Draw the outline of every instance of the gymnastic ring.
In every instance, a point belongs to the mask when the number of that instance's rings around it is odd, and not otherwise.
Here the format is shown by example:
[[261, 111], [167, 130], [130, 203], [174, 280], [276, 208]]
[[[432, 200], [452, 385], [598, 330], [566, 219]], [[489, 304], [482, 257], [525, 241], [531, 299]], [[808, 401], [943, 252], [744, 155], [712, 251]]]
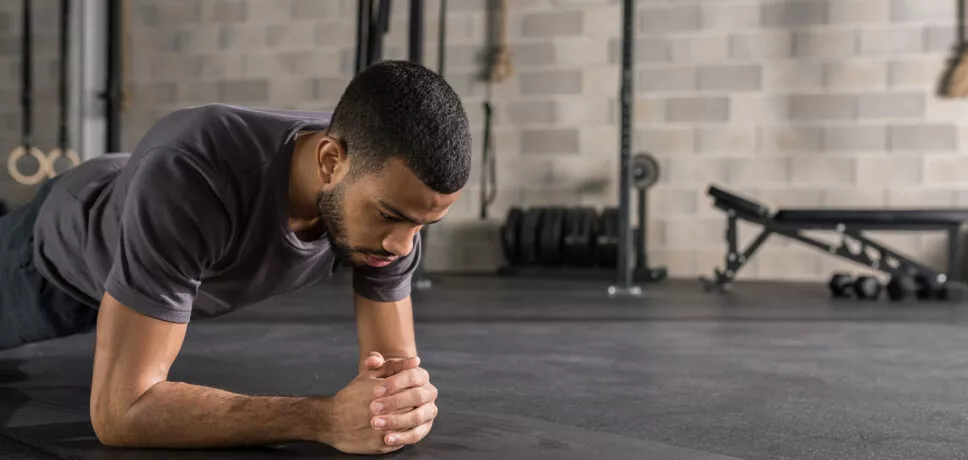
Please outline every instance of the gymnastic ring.
[[66, 153], [62, 152], [60, 148], [54, 148], [48, 153], [47, 158], [49, 164], [49, 168], [47, 174], [50, 179], [54, 177], [58, 174], [54, 168], [54, 166], [57, 160], [62, 157], [67, 158], [72, 164], [71, 168], [78, 166], [80, 162], [79, 156], [70, 148], [66, 149]]
[[34, 185], [40, 183], [49, 173], [52, 170], [51, 163], [41, 150], [35, 147], [30, 147], [29, 155], [33, 156], [39, 163], [37, 172], [29, 176], [25, 175], [19, 170], [18, 161], [28, 154], [27, 150], [22, 146], [18, 146], [9, 154], [7, 165], [10, 176], [17, 182], [24, 185]]

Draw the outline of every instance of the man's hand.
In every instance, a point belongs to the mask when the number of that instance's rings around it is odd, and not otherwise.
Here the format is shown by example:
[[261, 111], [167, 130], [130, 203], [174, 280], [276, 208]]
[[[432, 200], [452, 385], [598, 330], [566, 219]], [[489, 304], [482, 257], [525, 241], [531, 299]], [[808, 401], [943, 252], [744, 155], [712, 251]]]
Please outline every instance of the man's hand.
[[[419, 358], [411, 358], [405, 361], [417, 360], [415, 365], [398, 371], [383, 380], [374, 390], [375, 399], [369, 404], [372, 416], [371, 425], [376, 430], [385, 433], [384, 442], [388, 445], [399, 445], [416, 444], [427, 436], [438, 413], [436, 404], [437, 390], [429, 381], [429, 374], [425, 369], [419, 368]], [[372, 353], [366, 361], [366, 366], [375, 365], [383, 359], [378, 353]], [[398, 367], [396, 361], [387, 361], [384, 366]]]
[[[378, 398], [379, 389], [388, 386], [393, 391], [384, 393], [386, 401], [414, 389], [398, 377], [422, 373], [427, 376], [426, 371], [419, 368], [419, 358], [388, 361], [375, 351], [365, 360], [363, 369], [357, 377], [333, 397], [329, 435], [322, 441], [345, 453], [360, 454], [389, 453], [419, 441], [429, 433], [430, 423], [436, 414], [436, 407], [431, 400], [431, 408], [424, 403], [409, 406], [389, 415], [389, 402], [382, 403], [388, 408], [381, 412], [382, 417], [374, 417], [374, 405]], [[428, 418], [420, 415], [428, 411], [432, 411], [432, 416]], [[379, 426], [378, 419], [388, 419], [385, 425]], [[437, 394], [433, 389], [434, 400]], [[429, 386], [429, 377], [425, 381]]]

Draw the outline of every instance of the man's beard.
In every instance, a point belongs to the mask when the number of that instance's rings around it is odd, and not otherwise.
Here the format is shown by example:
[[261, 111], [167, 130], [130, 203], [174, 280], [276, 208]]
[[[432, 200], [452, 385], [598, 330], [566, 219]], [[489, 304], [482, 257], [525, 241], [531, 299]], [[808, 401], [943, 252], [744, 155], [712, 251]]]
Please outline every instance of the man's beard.
[[340, 184], [332, 192], [320, 192], [317, 196], [317, 212], [329, 238], [331, 247], [338, 260], [347, 264], [353, 264], [352, 257], [353, 249], [348, 240], [342, 204], [344, 192], [344, 185]]

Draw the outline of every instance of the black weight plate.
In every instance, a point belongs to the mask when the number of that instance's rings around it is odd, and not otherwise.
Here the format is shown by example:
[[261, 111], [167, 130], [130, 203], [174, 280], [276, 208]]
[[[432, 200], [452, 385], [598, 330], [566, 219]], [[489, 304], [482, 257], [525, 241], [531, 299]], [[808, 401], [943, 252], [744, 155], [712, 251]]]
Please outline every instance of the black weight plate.
[[541, 264], [548, 266], [561, 265], [564, 223], [564, 210], [560, 208], [549, 208], [543, 213], [540, 226], [539, 257]]
[[579, 256], [581, 249], [580, 245], [582, 210], [581, 208], [567, 208], [564, 212], [564, 227], [563, 231], [564, 239], [562, 247], [563, 253], [563, 263], [567, 265], [574, 266]]
[[580, 267], [590, 267], [594, 265], [594, 248], [596, 243], [597, 233], [597, 222], [598, 216], [595, 208], [580, 208], [578, 215], [578, 232], [576, 236], [575, 252], [573, 256], [572, 264]]
[[595, 257], [597, 245], [597, 241], [600, 230], [599, 224], [598, 213], [594, 208], [587, 208], [584, 213], [582, 224], [582, 228], [587, 230], [583, 237], [587, 236], [587, 244], [582, 244], [582, 252], [579, 261], [582, 266], [591, 267], [595, 265]]
[[522, 220], [517, 261], [523, 265], [534, 265], [538, 263], [539, 229], [544, 208], [536, 207], [525, 210]]
[[658, 181], [660, 171], [658, 161], [651, 155], [647, 153], [640, 153], [632, 157], [632, 169], [633, 183], [634, 187], [642, 189], [650, 187]]
[[599, 217], [599, 232], [597, 240], [596, 258], [600, 267], [613, 268], [617, 266], [618, 223], [618, 218], [619, 214], [617, 208], [605, 208]]
[[514, 265], [518, 264], [519, 244], [521, 224], [523, 216], [523, 211], [517, 207], [512, 207], [508, 212], [501, 233], [501, 241], [505, 259], [510, 265]]

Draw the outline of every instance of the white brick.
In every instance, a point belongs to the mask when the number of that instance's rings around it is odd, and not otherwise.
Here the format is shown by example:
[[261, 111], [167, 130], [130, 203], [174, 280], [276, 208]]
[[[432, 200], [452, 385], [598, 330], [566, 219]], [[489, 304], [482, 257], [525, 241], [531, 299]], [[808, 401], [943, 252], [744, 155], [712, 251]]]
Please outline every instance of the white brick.
[[890, 4], [883, 0], [835, 0], [828, 3], [830, 10], [829, 24], [871, 24], [884, 23], [888, 21], [890, 16]]
[[621, 8], [603, 7], [583, 8], [583, 29], [582, 36], [586, 37], [603, 38], [619, 37], [619, 28], [617, 25], [621, 23]]
[[822, 131], [820, 127], [804, 126], [761, 126], [759, 130], [759, 141], [760, 151], [772, 154], [778, 153], [819, 151], [821, 147], [822, 137]]
[[857, 35], [853, 29], [818, 29], [816, 30], [797, 32], [794, 36], [793, 52], [795, 56], [802, 57], [831, 58], [842, 58], [855, 55], [857, 50]]
[[938, 82], [945, 67], [945, 63], [943, 59], [928, 59], [921, 58], [915, 59], [894, 61], [889, 64], [889, 83], [891, 87], [915, 87], [922, 88], [928, 85], [933, 85]]
[[636, 91], [642, 93], [675, 92], [681, 92], [695, 89], [698, 85], [697, 68], [649, 68], [639, 71], [635, 85]]
[[555, 122], [556, 118], [556, 106], [554, 102], [550, 100], [539, 100], [533, 101], [510, 102], [507, 106], [507, 118], [508, 122], [516, 126], [525, 126], [531, 124], [550, 124]]
[[884, 119], [923, 118], [925, 114], [925, 95], [921, 93], [879, 93], [858, 94], [858, 119]]
[[870, 29], [860, 31], [860, 53], [867, 55], [894, 55], [920, 53], [924, 48], [924, 34], [922, 28], [907, 28], [895, 27], [888, 29]]
[[898, 22], [909, 21], [915, 21], [936, 20], [945, 21], [950, 20], [956, 17], [956, 2], [929, 0], [891, 0], [891, 19]]
[[522, 151], [526, 154], [577, 154], [579, 146], [579, 131], [576, 129], [526, 129], [521, 131], [521, 145]]
[[522, 94], [528, 95], [577, 94], [581, 93], [582, 89], [582, 73], [578, 70], [561, 70], [557, 71], [549, 71], [531, 72], [520, 75], [521, 87]]
[[926, 31], [926, 37], [925, 50], [929, 52], [940, 52], [947, 53], [956, 49], [958, 41], [957, 29], [953, 26], [945, 25], [947, 26], [936, 26], [928, 27]]
[[952, 151], [957, 149], [958, 135], [954, 125], [938, 123], [940, 124], [898, 125], [891, 126], [889, 134], [890, 150], [903, 151]]
[[954, 99], [940, 98], [932, 96], [927, 97], [925, 120], [929, 121], [950, 122], [960, 122], [968, 119], [968, 106], [963, 99]]
[[789, 117], [790, 109], [789, 101], [786, 97], [771, 95], [747, 95], [742, 94], [731, 96], [730, 111], [730, 123], [760, 123], [775, 122]]
[[607, 48], [608, 42], [604, 40], [584, 37], [573, 38], [569, 37], [560, 37], [555, 40], [554, 45], [555, 49], [554, 54], [557, 58], [556, 66], [567, 67], [577, 67], [608, 64], [608, 57]]
[[545, 37], [572, 36], [581, 34], [583, 29], [583, 17], [580, 11], [551, 11], [547, 12], [542, 12], [528, 13], [523, 16], [522, 35], [526, 37]]
[[729, 65], [727, 66], [712, 66], [700, 67], [698, 70], [698, 77], [699, 89], [703, 90], [720, 91], [746, 91], [759, 90], [762, 86], [762, 68], [757, 65]]
[[735, 35], [730, 38], [730, 56], [735, 59], [747, 59], [760, 60], [770, 58], [779, 58], [792, 56], [793, 52], [793, 33], [789, 31], [780, 31], [776, 32], [770, 32]]
[[[651, 98], [637, 97], [634, 102], [634, 114], [633, 119], [636, 124], [644, 124], [661, 123], [665, 121], [665, 100], [658, 98]], [[610, 122], [616, 124], [618, 117], [616, 114], [618, 108], [614, 107], [610, 111], [611, 115]]]
[[[823, 195], [823, 206], [831, 208], [849, 208], [853, 207], [868, 208], [874, 208], [883, 207], [886, 203], [886, 190], [868, 186], [863, 188], [837, 188], [827, 189]], [[863, 173], [862, 166], [859, 166], [860, 171]]]
[[[513, 43], [509, 45], [513, 65], [518, 69], [524, 69], [536, 67], [543, 67], [555, 65], [558, 49], [553, 43], [545, 42], [533, 42], [531, 43]], [[473, 55], [481, 51], [480, 44], [476, 43], [462, 46], [463, 53], [470, 53]], [[449, 56], [454, 54], [448, 51], [446, 58], [448, 63], [452, 60]], [[479, 68], [480, 64], [475, 58], [475, 66]]]
[[823, 158], [811, 156], [796, 156], [791, 159], [791, 166], [790, 181], [792, 185], [851, 185], [855, 183], [856, 160], [848, 158]]
[[794, 120], [841, 120], [855, 118], [857, 109], [856, 96], [848, 94], [799, 94], [790, 96], [790, 118]]
[[248, 16], [251, 20], [266, 23], [288, 22], [291, 21], [291, 0], [247, 0], [248, 6]]
[[883, 151], [887, 148], [888, 136], [886, 127], [880, 126], [829, 126], [824, 128], [823, 150], [828, 151]]
[[596, 66], [587, 68], [581, 69], [581, 76], [583, 83], [582, 91], [584, 95], [599, 95], [613, 97], [619, 92], [620, 78], [619, 79], [620, 72], [617, 66]]
[[817, 62], [794, 60], [796, 61], [778, 61], [765, 64], [763, 68], [763, 85], [765, 89], [775, 93], [781, 93], [791, 90], [796, 90], [820, 88], [824, 85], [824, 68], [822, 63]]
[[317, 42], [316, 36], [317, 34], [316, 28], [312, 23], [304, 22], [291, 22], [293, 23], [267, 26], [266, 35], [266, 43], [271, 48], [282, 48], [288, 51], [315, 49]]
[[772, 187], [763, 187], [752, 196], [753, 199], [773, 209], [780, 208], [816, 208], [822, 206], [824, 190], [830, 189], [829, 186], [818, 187], [812, 186], [788, 186], [782, 188]]
[[886, 62], [871, 60], [855, 60], [842, 61], [834, 63], [828, 63], [824, 66], [825, 72], [825, 85], [830, 88], [837, 89], [869, 89], [886, 87], [888, 79], [888, 67]]
[[266, 48], [266, 29], [264, 26], [240, 25], [229, 25], [220, 28], [218, 44], [220, 49], [227, 50], [238, 50], [248, 52]]
[[712, 127], [698, 129], [696, 133], [697, 141], [697, 152], [702, 153], [730, 153], [744, 155], [750, 154], [756, 150], [757, 142], [757, 135], [755, 126], [733, 126], [726, 128]]
[[904, 188], [900, 186], [896, 186], [887, 191], [887, 206], [891, 208], [937, 208], [952, 207], [957, 205], [957, 192], [953, 190], [931, 190], [912, 188]]
[[762, 3], [761, 22], [764, 27], [793, 27], [819, 25], [826, 23], [827, 11], [827, 2], [822, 2], [810, 0], [791, 0], [777, 1], [773, 0]]
[[696, 156], [680, 156], [670, 158], [667, 169], [663, 174], [667, 176], [669, 183], [679, 186], [689, 185], [703, 186], [712, 183], [726, 183], [729, 179], [729, 164], [727, 159], [717, 158], [707, 158]]
[[716, 3], [704, 2], [701, 9], [702, 19], [702, 27], [706, 30], [733, 30], [750, 29], [759, 26], [760, 22], [760, 10], [759, 5], [755, 4]]
[[641, 149], [649, 151], [659, 156], [686, 153], [695, 153], [695, 148], [693, 130], [689, 128], [656, 128], [654, 129], [646, 129], [636, 130], [634, 136], [634, 145]]
[[925, 181], [927, 184], [938, 185], [945, 184], [955, 186], [964, 186], [966, 178], [968, 175], [968, 156], [963, 155], [955, 156], [949, 156], [940, 155], [936, 156], [931, 156], [926, 159], [925, 174]]
[[784, 185], [790, 182], [790, 158], [754, 158], [728, 159], [728, 182], [732, 184], [755, 184], [759, 186], [768, 185]]
[[653, 195], [649, 204], [655, 209], [650, 209], [654, 216], [687, 216], [696, 214], [699, 202], [699, 192], [694, 189], [676, 189], [665, 187], [656, 187], [649, 193]]
[[861, 156], [857, 158], [858, 180], [857, 184], [862, 187], [883, 188], [892, 188], [919, 185], [922, 181], [922, 160], [917, 157], [900, 157], [896, 155], [879, 154]]
[[691, 97], [687, 98], [670, 98], [666, 103], [666, 119], [670, 122], [723, 122], [728, 121], [729, 115], [729, 98], [725, 97]]
[[657, 7], [638, 7], [638, 30], [640, 34], [664, 34], [669, 32], [692, 31], [700, 29], [701, 25], [701, 13], [698, 5], [683, 5], [685, 6]]
[[[609, 100], [598, 97], [591, 97], [580, 96], [576, 97], [560, 97], [556, 102], [556, 121], [559, 125], [580, 127], [604, 125], [608, 123], [610, 113], [609, 110], [611, 105]], [[615, 129], [611, 126], [609, 129], [614, 138], [615, 133]]]
[[726, 60], [730, 54], [729, 41], [726, 37], [682, 37], [671, 41], [671, 61], [678, 63], [690, 63], [697, 62], [706, 63]]

